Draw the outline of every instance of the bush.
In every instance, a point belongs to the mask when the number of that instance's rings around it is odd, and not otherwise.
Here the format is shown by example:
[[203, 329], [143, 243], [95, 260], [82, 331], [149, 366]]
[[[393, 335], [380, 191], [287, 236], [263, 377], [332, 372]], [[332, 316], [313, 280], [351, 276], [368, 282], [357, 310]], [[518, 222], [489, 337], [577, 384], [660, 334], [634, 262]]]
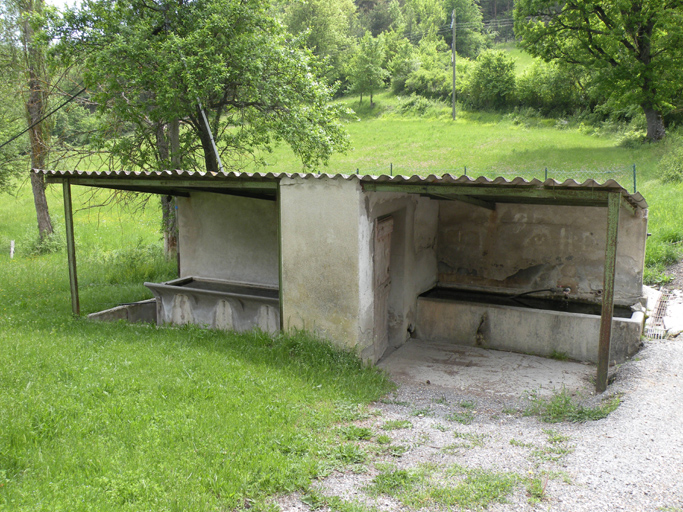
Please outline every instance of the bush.
[[107, 284], [140, 283], [147, 281], [157, 282], [167, 280], [177, 275], [177, 263], [165, 257], [162, 243], [144, 245], [139, 241], [135, 247], [104, 252], [97, 255], [93, 264], [101, 268], [99, 275]]
[[514, 60], [504, 51], [488, 50], [481, 53], [475, 61], [469, 77], [464, 86], [463, 95], [463, 101], [474, 108], [487, 110], [504, 108], [513, 102], [515, 94], [515, 83]]
[[16, 241], [16, 253], [27, 256], [37, 256], [59, 252], [65, 247], [66, 243], [65, 238], [61, 232], [55, 226], [54, 233], [40, 237], [34, 228], [32, 228]]
[[535, 109], [544, 115], [560, 116], [576, 112], [581, 108], [581, 98], [575, 80], [570, 71], [555, 64], [537, 61], [525, 74], [518, 78], [516, 87], [517, 99], [521, 106]]
[[409, 75], [405, 83], [405, 91], [411, 94], [416, 94], [428, 98], [440, 100], [446, 100], [452, 95], [452, 73], [443, 68], [433, 69], [420, 68]]
[[398, 98], [398, 110], [402, 115], [425, 116], [435, 116], [448, 107], [444, 104], [435, 100], [431, 100], [413, 93], [413, 94], [407, 97]]
[[677, 183], [683, 181], [683, 143], [681, 143], [680, 139], [673, 139], [669, 144], [666, 152], [662, 158], [659, 165], [661, 178], [665, 183]]

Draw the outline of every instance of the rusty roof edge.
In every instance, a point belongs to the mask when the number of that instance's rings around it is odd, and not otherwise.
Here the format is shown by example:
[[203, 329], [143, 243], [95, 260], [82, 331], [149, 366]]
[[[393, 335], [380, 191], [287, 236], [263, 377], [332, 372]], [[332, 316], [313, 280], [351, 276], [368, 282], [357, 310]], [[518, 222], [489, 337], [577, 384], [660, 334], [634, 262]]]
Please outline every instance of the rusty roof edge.
[[439, 175], [431, 174], [426, 176], [416, 175], [375, 175], [348, 173], [303, 173], [247, 172], [235, 171], [204, 173], [180, 170], [146, 171], [64, 171], [37, 169], [31, 169], [34, 173], [56, 178], [80, 177], [101, 178], [173, 179], [195, 179], [199, 181], [227, 179], [243, 179], [279, 181], [283, 178], [294, 179], [330, 179], [357, 180], [361, 182], [403, 184], [437, 184], [441, 185], [490, 186], [536, 188], [586, 189], [618, 190], [632, 206], [645, 210], [648, 206], [643, 196], [639, 193], [632, 194], [612, 178], [602, 183], [590, 179], [581, 182], [571, 179], [560, 182], [553, 179], [542, 181], [535, 178], [530, 180], [520, 177], [509, 179], [501, 176], [493, 178], [447, 174]]

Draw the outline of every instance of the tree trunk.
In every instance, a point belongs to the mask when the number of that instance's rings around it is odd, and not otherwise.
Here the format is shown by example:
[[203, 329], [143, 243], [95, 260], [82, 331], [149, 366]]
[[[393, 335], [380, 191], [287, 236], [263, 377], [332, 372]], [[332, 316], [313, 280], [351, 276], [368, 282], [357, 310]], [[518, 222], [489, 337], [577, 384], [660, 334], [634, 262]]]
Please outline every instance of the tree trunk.
[[[171, 259], [177, 256], [178, 242], [178, 233], [176, 211], [176, 202], [174, 197], [169, 195], [161, 195], [162, 219], [162, 228], [164, 239], [164, 251], [167, 258]], [[178, 134], [179, 124], [177, 120], [166, 125], [162, 124], [157, 125], [156, 141], [157, 145], [157, 149], [162, 167], [170, 166], [176, 168], [176, 164], [178, 157]]]
[[664, 138], [666, 133], [663, 119], [659, 111], [649, 106], [642, 106], [646, 117], [647, 125], [647, 138], [651, 141], [658, 141]]
[[371, 89], [370, 94], [370, 105], [372, 108], [373, 104], [373, 92]]
[[202, 112], [198, 110], [196, 121], [194, 124], [197, 128], [204, 155], [206, 168], [206, 172], [218, 172], [220, 171], [217, 158], [213, 149], [213, 145], [211, 140], [211, 136], [208, 131], [206, 125], [203, 120]]
[[39, 233], [41, 239], [45, 238], [53, 233], [53, 229], [49, 213], [45, 190], [44, 176], [31, 173], [31, 182], [34, 198], [34, 202], [36, 210]]
[[[28, 90], [28, 96], [25, 101], [25, 106], [28, 126], [39, 123], [29, 130], [29, 136], [31, 151], [31, 168], [45, 169], [50, 133], [48, 121], [39, 122], [47, 110], [47, 87], [48, 79], [45, 67], [43, 50], [35, 44], [35, 34], [29, 20], [30, 15], [36, 12], [41, 12], [43, 7], [43, 0], [33, 0], [21, 4], [20, 8], [25, 17], [21, 27], [24, 59]], [[39, 233], [41, 239], [52, 234], [53, 230], [45, 192], [45, 185], [43, 176], [37, 176], [31, 173], [31, 181], [37, 218]]]
[[363, 104], [362, 103], [363, 95], [362, 91], [360, 94], [359, 105]]

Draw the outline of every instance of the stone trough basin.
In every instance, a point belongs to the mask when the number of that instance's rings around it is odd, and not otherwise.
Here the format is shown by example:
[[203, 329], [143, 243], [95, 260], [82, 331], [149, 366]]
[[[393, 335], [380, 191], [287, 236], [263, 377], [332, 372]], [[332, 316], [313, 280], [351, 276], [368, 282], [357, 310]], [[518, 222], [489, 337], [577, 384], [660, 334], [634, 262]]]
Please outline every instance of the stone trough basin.
[[[503, 295], [442, 288], [435, 288], [418, 297], [416, 330], [415, 337], [430, 342], [442, 342], [544, 356], [562, 356], [575, 360], [597, 363], [601, 306], [564, 300], [542, 299], [527, 296], [515, 298]], [[644, 313], [621, 307], [615, 307], [612, 328], [610, 363], [621, 363], [639, 351], [645, 318]]]
[[256, 328], [272, 333], [279, 331], [279, 295], [277, 287], [272, 287], [204, 278], [192, 276], [161, 283], [143, 283], [155, 294], [157, 313], [157, 325], [167, 324], [176, 325], [194, 324], [216, 329], [231, 330], [242, 332]]

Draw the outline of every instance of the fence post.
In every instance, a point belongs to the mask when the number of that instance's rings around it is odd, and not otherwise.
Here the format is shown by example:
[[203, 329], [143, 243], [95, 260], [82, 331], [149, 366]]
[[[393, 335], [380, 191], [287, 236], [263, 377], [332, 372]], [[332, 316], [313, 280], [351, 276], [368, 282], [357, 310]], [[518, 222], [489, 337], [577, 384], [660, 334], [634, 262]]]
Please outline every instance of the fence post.
[[636, 164], [633, 164], [633, 193], [635, 194], [637, 191], [637, 185], [636, 181], [637, 177]]

